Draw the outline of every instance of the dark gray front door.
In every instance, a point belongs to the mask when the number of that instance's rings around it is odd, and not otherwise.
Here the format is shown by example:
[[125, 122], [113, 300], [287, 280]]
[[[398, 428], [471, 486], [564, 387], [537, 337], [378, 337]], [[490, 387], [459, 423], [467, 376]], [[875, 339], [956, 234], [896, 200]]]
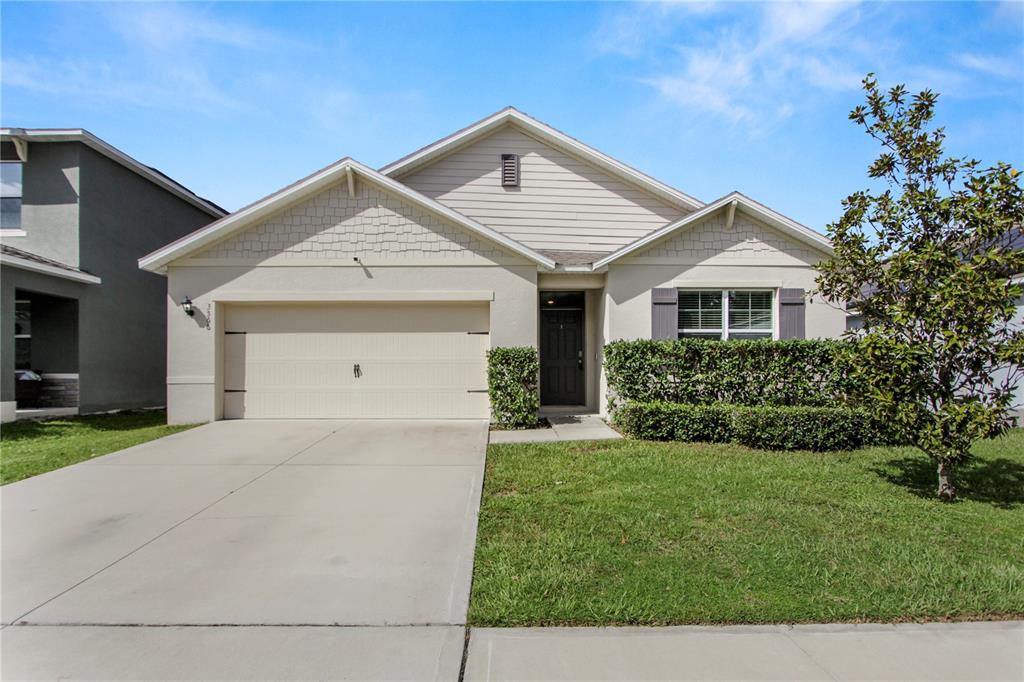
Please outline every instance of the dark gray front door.
[[548, 405], [580, 405], [585, 403], [584, 346], [583, 310], [551, 309], [547, 310], [541, 309], [540, 332], [541, 402]]

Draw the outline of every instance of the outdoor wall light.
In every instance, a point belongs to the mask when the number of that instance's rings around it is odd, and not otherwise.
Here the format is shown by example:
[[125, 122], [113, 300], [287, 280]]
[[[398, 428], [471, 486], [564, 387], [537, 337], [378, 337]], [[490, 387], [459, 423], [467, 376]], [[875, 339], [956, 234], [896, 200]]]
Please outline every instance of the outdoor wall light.
[[185, 296], [181, 303], [182, 308], [186, 315], [191, 317], [194, 316], [194, 306], [192, 300], [187, 296]]

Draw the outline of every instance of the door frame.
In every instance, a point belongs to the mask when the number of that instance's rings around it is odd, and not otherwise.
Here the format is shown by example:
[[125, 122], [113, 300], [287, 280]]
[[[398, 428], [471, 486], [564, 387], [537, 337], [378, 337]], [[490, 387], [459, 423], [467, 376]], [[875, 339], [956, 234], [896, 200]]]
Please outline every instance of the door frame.
[[[539, 365], [543, 376], [544, 359], [539, 341], [543, 333], [544, 317], [544, 311], [578, 311], [580, 316], [580, 347], [582, 366], [579, 371], [580, 375], [580, 397], [579, 402], [566, 403], [556, 402], [545, 402], [543, 398], [543, 391], [539, 391], [541, 395], [541, 406], [563, 406], [582, 407], [587, 405], [587, 374], [588, 370], [587, 351], [587, 323], [586, 304], [587, 298], [585, 290], [543, 290], [538, 292], [538, 351]], [[545, 307], [540, 304], [545, 297], [553, 294], [579, 294], [581, 298], [579, 305], [562, 305]]]

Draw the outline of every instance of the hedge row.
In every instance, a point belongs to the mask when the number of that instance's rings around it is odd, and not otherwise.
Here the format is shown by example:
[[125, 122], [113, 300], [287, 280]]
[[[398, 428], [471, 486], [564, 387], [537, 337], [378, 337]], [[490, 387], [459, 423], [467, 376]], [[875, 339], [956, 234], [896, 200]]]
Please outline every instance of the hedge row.
[[604, 366], [608, 381], [609, 408], [614, 411], [627, 402], [667, 401], [673, 403], [705, 404], [722, 403], [751, 406], [796, 405], [815, 407], [838, 407], [843, 405], [849, 392], [849, 383], [842, 366], [840, 349], [850, 342], [834, 340], [742, 341], [724, 341], [697, 339], [681, 339], [668, 341], [639, 340], [611, 342], [604, 347]]
[[847, 450], [891, 441], [864, 410], [845, 407], [770, 406], [753, 407], [718, 404], [682, 404], [657, 401], [645, 403], [629, 402], [615, 413], [615, 425], [630, 436], [646, 440], [666, 440], [708, 442], [735, 442], [754, 448], [769, 450], [809, 450], [820, 451]]
[[537, 426], [537, 414], [540, 405], [539, 388], [539, 360], [537, 348], [532, 347], [496, 347], [487, 352], [488, 368], [488, 388], [493, 422], [498, 428], [509, 429], [531, 428]]

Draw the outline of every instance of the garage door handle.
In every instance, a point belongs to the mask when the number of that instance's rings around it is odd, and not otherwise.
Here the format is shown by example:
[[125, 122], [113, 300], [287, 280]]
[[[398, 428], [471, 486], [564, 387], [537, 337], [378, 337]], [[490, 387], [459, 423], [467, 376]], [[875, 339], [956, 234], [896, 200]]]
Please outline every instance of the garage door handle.
[[354, 377], [357, 378], [361, 377], [362, 372], [361, 371], [360, 365], [358, 363], [353, 365], [353, 369]]

